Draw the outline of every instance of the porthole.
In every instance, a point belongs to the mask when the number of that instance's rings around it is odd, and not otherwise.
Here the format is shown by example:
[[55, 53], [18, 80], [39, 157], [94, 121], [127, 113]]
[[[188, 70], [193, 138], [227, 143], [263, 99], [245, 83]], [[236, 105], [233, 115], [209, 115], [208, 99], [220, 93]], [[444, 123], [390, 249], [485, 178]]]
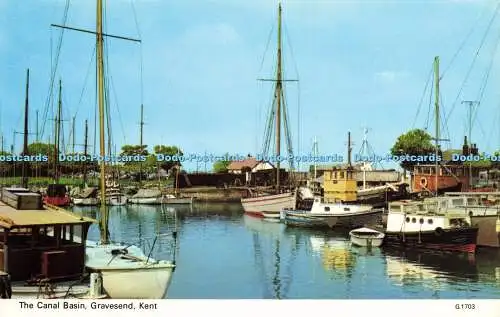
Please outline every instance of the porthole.
[[412, 223], [416, 223], [416, 218], [412, 218], [411, 222], [412, 220]]
[[420, 224], [423, 224], [424, 223], [424, 219], [422, 218], [420, 218], [419, 221]]
[[410, 222], [410, 218], [409, 217], [405, 217], [407, 218], [405, 219], [408, 224]]
[[427, 220], [428, 224], [432, 225], [433, 224], [433, 220], [432, 219], [428, 219], [428, 222]]
[[325, 212], [326, 211], [330, 211], [330, 207], [324, 207]]

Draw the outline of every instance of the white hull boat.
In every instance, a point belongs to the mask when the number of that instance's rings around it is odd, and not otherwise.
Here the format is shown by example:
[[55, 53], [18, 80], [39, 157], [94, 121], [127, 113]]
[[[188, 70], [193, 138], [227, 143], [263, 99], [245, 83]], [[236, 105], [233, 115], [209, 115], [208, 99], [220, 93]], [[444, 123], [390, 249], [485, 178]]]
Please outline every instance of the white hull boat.
[[354, 205], [338, 203], [322, 203], [320, 198], [315, 198], [312, 207], [310, 211], [302, 210], [283, 210], [280, 216], [284, 220], [287, 225], [321, 227], [325, 226], [332, 227], [354, 228], [376, 224], [381, 221], [382, 210], [375, 209], [371, 206], [367, 205]]
[[157, 205], [162, 204], [163, 198], [161, 197], [147, 197], [135, 198], [133, 197], [128, 199], [128, 202], [132, 204], [140, 204]]
[[183, 204], [185, 205], [190, 204], [188, 205], [193, 204], [193, 197], [189, 197], [183, 198], [177, 197], [173, 195], [165, 195], [162, 200], [162, 203], [165, 204]]
[[128, 201], [128, 200], [127, 196], [120, 194], [121, 195], [116, 195], [108, 197], [107, 202], [108, 205], [119, 206], [126, 205]]
[[92, 242], [87, 242], [87, 256], [86, 267], [92, 271], [100, 273], [102, 277], [103, 289], [108, 296], [113, 299], [160, 299], [165, 298], [172, 278], [172, 274], [175, 268], [175, 264], [170, 261], [159, 261], [147, 257], [137, 246], [128, 246], [117, 244], [100, 245]]
[[360, 229], [355, 229], [349, 232], [350, 240], [352, 244], [357, 246], [364, 247], [379, 247], [382, 245], [384, 237], [385, 237], [384, 233], [372, 229], [366, 228], [358, 228]]
[[242, 198], [241, 201], [245, 213], [250, 214], [261, 217], [264, 217], [264, 211], [267, 215], [276, 214], [278, 219], [281, 210], [286, 209], [290, 209], [295, 207], [296, 199], [294, 192], [288, 192], [284, 193], [272, 195], [265, 195], [256, 197], [248, 198]]
[[73, 205], [82, 206], [95, 206], [99, 204], [99, 199], [94, 197], [90, 197], [92, 198], [74, 198], [72, 199], [73, 203]]

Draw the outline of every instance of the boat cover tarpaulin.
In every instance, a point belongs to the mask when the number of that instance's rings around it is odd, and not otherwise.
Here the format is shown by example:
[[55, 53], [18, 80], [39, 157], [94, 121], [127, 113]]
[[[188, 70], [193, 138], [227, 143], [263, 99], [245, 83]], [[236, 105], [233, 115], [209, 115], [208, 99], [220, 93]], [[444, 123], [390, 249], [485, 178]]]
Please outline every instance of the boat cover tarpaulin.
[[132, 197], [135, 198], [149, 198], [158, 197], [162, 195], [161, 191], [157, 189], [141, 189]]

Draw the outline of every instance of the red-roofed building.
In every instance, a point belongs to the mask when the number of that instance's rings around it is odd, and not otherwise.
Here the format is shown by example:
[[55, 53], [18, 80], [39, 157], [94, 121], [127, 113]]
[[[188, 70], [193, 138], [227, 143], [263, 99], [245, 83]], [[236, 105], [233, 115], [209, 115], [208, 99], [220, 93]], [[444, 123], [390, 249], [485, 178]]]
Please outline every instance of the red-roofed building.
[[228, 167], [228, 173], [241, 174], [245, 172], [251, 172], [253, 173], [259, 171], [265, 170], [269, 170], [274, 168], [274, 166], [268, 162], [258, 161], [253, 157], [248, 157], [244, 160], [231, 162]]

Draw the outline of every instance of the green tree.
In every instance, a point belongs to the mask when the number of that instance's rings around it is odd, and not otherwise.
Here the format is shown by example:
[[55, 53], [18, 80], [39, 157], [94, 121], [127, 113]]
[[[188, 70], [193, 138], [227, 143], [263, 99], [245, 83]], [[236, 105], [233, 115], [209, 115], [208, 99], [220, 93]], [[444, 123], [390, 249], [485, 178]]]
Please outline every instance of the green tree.
[[[400, 156], [401, 155], [430, 155], [435, 153], [435, 147], [432, 143], [432, 137], [426, 131], [419, 129], [413, 129], [399, 136], [396, 141], [394, 145], [391, 149], [391, 154]], [[417, 162], [404, 161], [400, 163], [403, 169], [410, 170]]]
[[[182, 150], [177, 146], [157, 145], [155, 146], [154, 147], [154, 151], [155, 155], [161, 154], [165, 157], [169, 156], [170, 157], [175, 156], [173, 155], [183, 156], [184, 154]], [[168, 171], [173, 167], [177, 165], [182, 166], [182, 162], [170, 160], [165, 160], [165, 159], [159, 161], [159, 167], [160, 167], [165, 170]], [[156, 156], [155, 159], [156, 161]]]

